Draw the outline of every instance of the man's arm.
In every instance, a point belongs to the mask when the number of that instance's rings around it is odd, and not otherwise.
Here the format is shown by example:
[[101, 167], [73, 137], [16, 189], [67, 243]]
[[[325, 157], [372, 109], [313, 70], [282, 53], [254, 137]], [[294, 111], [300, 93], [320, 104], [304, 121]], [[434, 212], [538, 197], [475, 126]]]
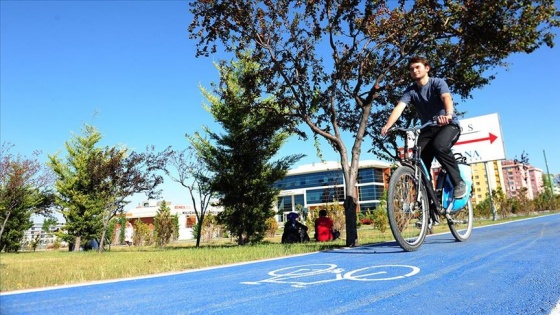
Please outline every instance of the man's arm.
[[452, 98], [450, 93], [444, 93], [441, 95], [441, 99], [444, 105], [445, 110], [446, 112], [446, 116], [452, 116], [454, 112], [454, 106]]
[[400, 117], [406, 106], [406, 103], [402, 102], [399, 102], [395, 107], [390, 115], [386, 124], [382, 129], [381, 131], [381, 135], [384, 136], [388, 133], [387, 132], [392, 126]]
[[450, 93], [444, 93], [440, 96], [444, 105], [445, 113], [446, 111], [445, 115], [442, 115], [437, 117], [438, 123], [440, 126], [449, 124], [452, 121], [454, 112], [454, 106], [452, 98]]

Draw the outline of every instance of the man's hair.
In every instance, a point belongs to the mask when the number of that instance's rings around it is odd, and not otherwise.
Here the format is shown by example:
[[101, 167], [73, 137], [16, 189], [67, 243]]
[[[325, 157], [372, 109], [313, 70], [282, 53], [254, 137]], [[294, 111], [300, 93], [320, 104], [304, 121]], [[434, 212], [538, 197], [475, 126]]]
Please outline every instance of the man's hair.
[[323, 209], [319, 211], [319, 216], [325, 216], [327, 215], [327, 211], [324, 209]]
[[427, 59], [423, 57], [417, 56], [412, 56], [409, 61], [408, 66], [409, 68], [412, 64], [417, 63], [421, 63], [425, 66], [427, 67], [431, 67], [430, 65], [430, 61]]

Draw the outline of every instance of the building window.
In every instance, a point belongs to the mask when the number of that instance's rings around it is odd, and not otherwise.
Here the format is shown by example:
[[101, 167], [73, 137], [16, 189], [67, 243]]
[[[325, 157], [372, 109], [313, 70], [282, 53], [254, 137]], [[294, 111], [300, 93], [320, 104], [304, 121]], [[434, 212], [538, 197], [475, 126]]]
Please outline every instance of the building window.
[[301, 207], [303, 207], [305, 206], [304, 195], [302, 194], [300, 195], [294, 195], [294, 208], [297, 208], [297, 205], [301, 205]]
[[384, 188], [383, 186], [379, 185], [363, 185], [365, 186], [360, 186], [358, 187], [359, 193], [359, 201], [364, 201], [379, 200], [383, 196]]
[[335, 201], [344, 202], [344, 187], [327, 187], [322, 189], [314, 189], [306, 191], [306, 198], [308, 204], [322, 204]]
[[370, 168], [363, 168], [365, 169], [360, 169], [358, 172], [358, 184], [367, 183], [383, 183], [383, 171], [378, 169]]
[[372, 211], [376, 209], [379, 204], [380, 203], [374, 202], [371, 202], [367, 203], [360, 203], [360, 212], [364, 213], [368, 211]]
[[186, 227], [189, 228], [193, 228], [196, 224], [196, 215], [188, 215], [186, 218]]
[[288, 212], [292, 211], [292, 196], [281, 196], [283, 197], [278, 197], [278, 203], [277, 205], [279, 214], [281, 212]]
[[329, 185], [343, 185], [343, 177], [341, 169], [336, 171], [326, 171], [308, 174], [290, 175], [279, 181], [274, 184], [274, 187], [281, 189], [295, 189], [317, 187]]

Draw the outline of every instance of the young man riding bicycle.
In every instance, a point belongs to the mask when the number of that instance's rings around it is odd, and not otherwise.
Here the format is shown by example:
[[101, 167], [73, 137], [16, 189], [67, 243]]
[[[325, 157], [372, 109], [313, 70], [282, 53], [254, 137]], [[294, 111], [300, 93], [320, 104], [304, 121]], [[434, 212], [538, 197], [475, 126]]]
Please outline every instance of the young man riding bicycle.
[[405, 90], [404, 94], [393, 110], [386, 124], [381, 130], [381, 134], [385, 136], [394, 123], [398, 120], [406, 107], [410, 104], [414, 105], [418, 116], [423, 124], [435, 118], [438, 125], [425, 128], [419, 133], [418, 144], [421, 149], [421, 158], [428, 169], [435, 157], [449, 175], [454, 187], [454, 197], [458, 199], [463, 198], [467, 193], [467, 186], [461, 178], [457, 162], [451, 149], [458, 139], [461, 132], [457, 116], [454, 112], [454, 104], [447, 83], [442, 79], [429, 77], [430, 64], [427, 59], [420, 57], [412, 57], [408, 64], [411, 77], [415, 82]]

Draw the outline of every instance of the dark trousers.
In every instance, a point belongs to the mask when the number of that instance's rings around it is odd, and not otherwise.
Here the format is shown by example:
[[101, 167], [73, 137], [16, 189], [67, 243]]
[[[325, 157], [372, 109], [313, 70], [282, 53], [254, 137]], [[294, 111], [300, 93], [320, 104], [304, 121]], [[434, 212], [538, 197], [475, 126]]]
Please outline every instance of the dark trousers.
[[460, 127], [453, 124], [442, 126], [437, 126], [424, 128], [421, 132], [418, 139], [418, 144], [421, 149], [421, 158], [429, 171], [431, 168], [431, 164], [435, 156], [435, 158], [449, 174], [453, 185], [457, 185], [461, 180], [460, 172], [457, 162], [451, 149], [458, 139], [460, 134]]

